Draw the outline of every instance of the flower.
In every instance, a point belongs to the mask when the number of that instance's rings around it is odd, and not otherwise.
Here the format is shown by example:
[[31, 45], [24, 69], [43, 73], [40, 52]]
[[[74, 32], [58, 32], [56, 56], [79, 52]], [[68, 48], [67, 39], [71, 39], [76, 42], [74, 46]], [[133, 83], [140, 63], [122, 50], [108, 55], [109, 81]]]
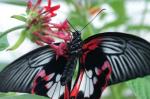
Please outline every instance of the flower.
[[[57, 14], [54, 12], [57, 11], [60, 7], [60, 5], [51, 6], [51, 0], [47, 0], [48, 5], [44, 6], [41, 6], [42, 0], [38, 0], [36, 1], [38, 2], [34, 3], [30, 0], [29, 0], [27, 5], [26, 14], [27, 15], [21, 16], [23, 15], [18, 16], [18, 15], [12, 17], [18, 19], [26, 23], [26, 28], [24, 29], [22, 34], [20, 38], [22, 39], [22, 40], [19, 39], [13, 47], [9, 49], [14, 49], [18, 48], [20, 44], [24, 41], [24, 38], [27, 37], [32, 41], [41, 46], [43, 46], [46, 44], [47, 44], [53, 48], [56, 52], [58, 56], [61, 55], [63, 55], [67, 49], [67, 42], [71, 41], [71, 36], [69, 31], [68, 33], [69, 27], [67, 20], [63, 21], [65, 22], [57, 23], [53, 23], [51, 22], [53, 17], [55, 17]], [[54, 37], [64, 40], [63, 41], [61, 44], [57, 45], [53, 44], [55, 41]], [[21, 42], [19, 41], [23, 41]]]
[[33, 30], [30, 32], [45, 32], [42, 30], [49, 29], [49, 24], [51, 21], [52, 17], [56, 16], [55, 11], [59, 9], [60, 7], [60, 5], [58, 5], [51, 7], [51, 0], [46, 0], [48, 1], [48, 5], [43, 7], [40, 6], [42, 2], [42, 0], [37, 0], [36, 4], [35, 5], [30, 1], [28, 2], [27, 13], [27, 23], [28, 29], [29, 29]]
[[[46, 43], [47, 44], [53, 48], [56, 52], [58, 56], [61, 55], [62, 55], [66, 52], [63, 51], [67, 50], [67, 42], [71, 40], [71, 36], [69, 32], [68, 33], [69, 26], [67, 20], [66, 20], [63, 22], [58, 24], [54, 23], [51, 22], [52, 17], [56, 16], [56, 15], [55, 11], [59, 9], [61, 7], [58, 5], [51, 7], [51, 0], [46, 0], [48, 1], [48, 5], [43, 7], [40, 7], [41, 1], [42, 0], [38, 0], [34, 6], [30, 0], [28, 3], [28, 10], [27, 8], [28, 16], [28, 25], [29, 29], [34, 30], [32, 31], [33, 37], [33, 41], [39, 45], [42, 46]], [[60, 45], [54, 45], [53, 42], [55, 42], [54, 38], [52, 37], [55, 37], [64, 40]], [[34, 27], [35, 29], [35, 30], [33, 29]], [[36, 35], [36, 39], [35, 37]]]

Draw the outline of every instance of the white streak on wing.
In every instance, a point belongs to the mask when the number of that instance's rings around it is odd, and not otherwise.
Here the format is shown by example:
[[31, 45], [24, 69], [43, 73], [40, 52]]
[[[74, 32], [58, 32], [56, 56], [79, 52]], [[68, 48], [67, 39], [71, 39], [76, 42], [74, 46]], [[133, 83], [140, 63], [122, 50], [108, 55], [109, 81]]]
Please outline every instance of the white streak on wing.
[[46, 88], [50, 88], [52, 86], [53, 82], [52, 80], [50, 83], [49, 81], [46, 85], [45, 84]]
[[83, 76], [79, 90], [80, 91], [82, 91], [84, 93], [85, 88], [86, 84], [86, 73], [84, 73]]
[[58, 99], [60, 95], [59, 92], [60, 94], [60, 90], [61, 86], [59, 81], [57, 85], [53, 96], [52, 99]]
[[61, 75], [59, 73], [56, 77], [56, 82], [60, 81]]
[[52, 96], [56, 87], [57, 84], [55, 83], [50, 89], [47, 93], [47, 94], [51, 99], [52, 97]]
[[90, 97], [90, 90], [89, 83], [90, 79], [88, 78], [86, 78], [86, 87], [84, 97]]
[[42, 65], [47, 63], [51, 60], [49, 58], [45, 58], [45, 59], [41, 61], [40, 59], [40, 63], [39, 61], [38, 65]]
[[90, 95], [92, 95], [94, 91], [94, 88], [93, 83], [91, 78], [90, 81]]
[[60, 91], [60, 96], [63, 95], [63, 94], [65, 90], [65, 86], [61, 86]]

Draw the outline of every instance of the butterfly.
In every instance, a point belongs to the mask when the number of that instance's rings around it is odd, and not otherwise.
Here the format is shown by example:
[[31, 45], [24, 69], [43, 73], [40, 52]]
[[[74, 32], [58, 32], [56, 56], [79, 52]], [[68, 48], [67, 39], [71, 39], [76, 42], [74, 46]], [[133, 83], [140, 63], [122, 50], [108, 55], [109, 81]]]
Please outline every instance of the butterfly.
[[[48, 97], [52, 99], [99, 99], [104, 89], [108, 86], [140, 77], [142, 77], [150, 74], [150, 43], [139, 37], [128, 34], [116, 32], [99, 33], [84, 40], [81, 40], [81, 35], [79, 31], [75, 31], [73, 34], [73, 38], [71, 42], [68, 42], [67, 47], [68, 49], [66, 54], [58, 57], [54, 50], [49, 46], [40, 47], [24, 55], [4, 68], [0, 73], [0, 92], [15, 92], [30, 93]], [[54, 43], [55, 45], [59, 45], [61, 43]]]

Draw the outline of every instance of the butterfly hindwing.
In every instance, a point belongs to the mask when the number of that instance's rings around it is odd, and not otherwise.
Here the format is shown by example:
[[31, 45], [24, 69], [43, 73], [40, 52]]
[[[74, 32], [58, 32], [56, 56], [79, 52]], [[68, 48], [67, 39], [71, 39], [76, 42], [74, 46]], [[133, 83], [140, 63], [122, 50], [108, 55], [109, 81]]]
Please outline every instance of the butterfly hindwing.
[[110, 79], [111, 68], [110, 64], [105, 55], [102, 51], [97, 45], [99, 42], [100, 41], [96, 42], [95, 39], [93, 39], [83, 44], [82, 49], [82, 56], [80, 58], [80, 67], [77, 79], [76, 78], [76, 82], [72, 90], [71, 91], [71, 97], [75, 97], [75, 99], [99, 99], [103, 90], [104, 90]]
[[64, 57], [60, 57], [57, 59], [56, 57], [46, 65], [39, 73], [35, 79], [33, 86], [32, 93], [35, 94], [33, 93], [40, 95], [49, 97], [53, 99], [58, 99], [63, 95], [65, 91], [65, 87], [66, 87], [65, 85], [61, 85], [61, 79], [64, 68], [66, 65], [67, 59]]

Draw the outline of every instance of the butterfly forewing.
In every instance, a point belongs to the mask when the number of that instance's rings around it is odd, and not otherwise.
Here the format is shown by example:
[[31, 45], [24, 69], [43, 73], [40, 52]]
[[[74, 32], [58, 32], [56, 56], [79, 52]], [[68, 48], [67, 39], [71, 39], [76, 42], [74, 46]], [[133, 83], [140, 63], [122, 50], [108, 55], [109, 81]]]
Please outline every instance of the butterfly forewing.
[[32, 83], [34, 78], [39, 71], [54, 57], [54, 53], [47, 45], [46, 47], [40, 48], [28, 53], [7, 66], [7, 67], [3, 69], [0, 73], [0, 91], [3, 92], [13, 91], [18, 92], [27, 92], [29, 93], [32, 87]]
[[76, 98], [79, 99], [87, 98], [88, 99], [99, 99], [102, 92], [105, 87], [109, 85], [115, 84], [132, 79], [134, 79], [138, 77], [142, 77], [150, 74], [150, 45], [148, 42], [138, 37], [131, 35], [122, 33], [110, 32], [108, 33], [104, 33], [95, 35], [91, 37], [90, 37], [83, 42], [82, 51], [83, 49], [82, 55], [80, 61], [80, 71], [76, 80], [76, 82], [72, 91], [71, 90], [71, 95]]
[[56, 55], [52, 49], [47, 46], [36, 49], [36, 50], [33, 51], [28, 53], [15, 61], [9, 65], [0, 72], [0, 91], [3, 92], [17, 92], [30, 93], [48, 97], [50, 97], [53, 99], [58, 99], [64, 94], [65, 90], [65, 86], [62, 86], [60, 82], [60, 79], [62, 75], [64, 68], [66, 65], [67, 59], [64, 57], [62, 57], [56, 58]]
[[[121, 33], [111, 32], [106, 33], [98, 34], [87, 39], [85, 42], [90, 42], [88, 41], [97, 40], [94, 42], [99, 42], [97, 46], [98, 46], [99, 50], [102, 50], [103, 53], [105, 57], [106, 57], [112, 68], [111, 81], [110, 79], [109, 85], [115, 84], [132, 79], [139, 77], [142, 77], [150, 74], [150, 43], [139, 37], [127, 34]], [[97, 56], [96, 58], [98, 58]]]

